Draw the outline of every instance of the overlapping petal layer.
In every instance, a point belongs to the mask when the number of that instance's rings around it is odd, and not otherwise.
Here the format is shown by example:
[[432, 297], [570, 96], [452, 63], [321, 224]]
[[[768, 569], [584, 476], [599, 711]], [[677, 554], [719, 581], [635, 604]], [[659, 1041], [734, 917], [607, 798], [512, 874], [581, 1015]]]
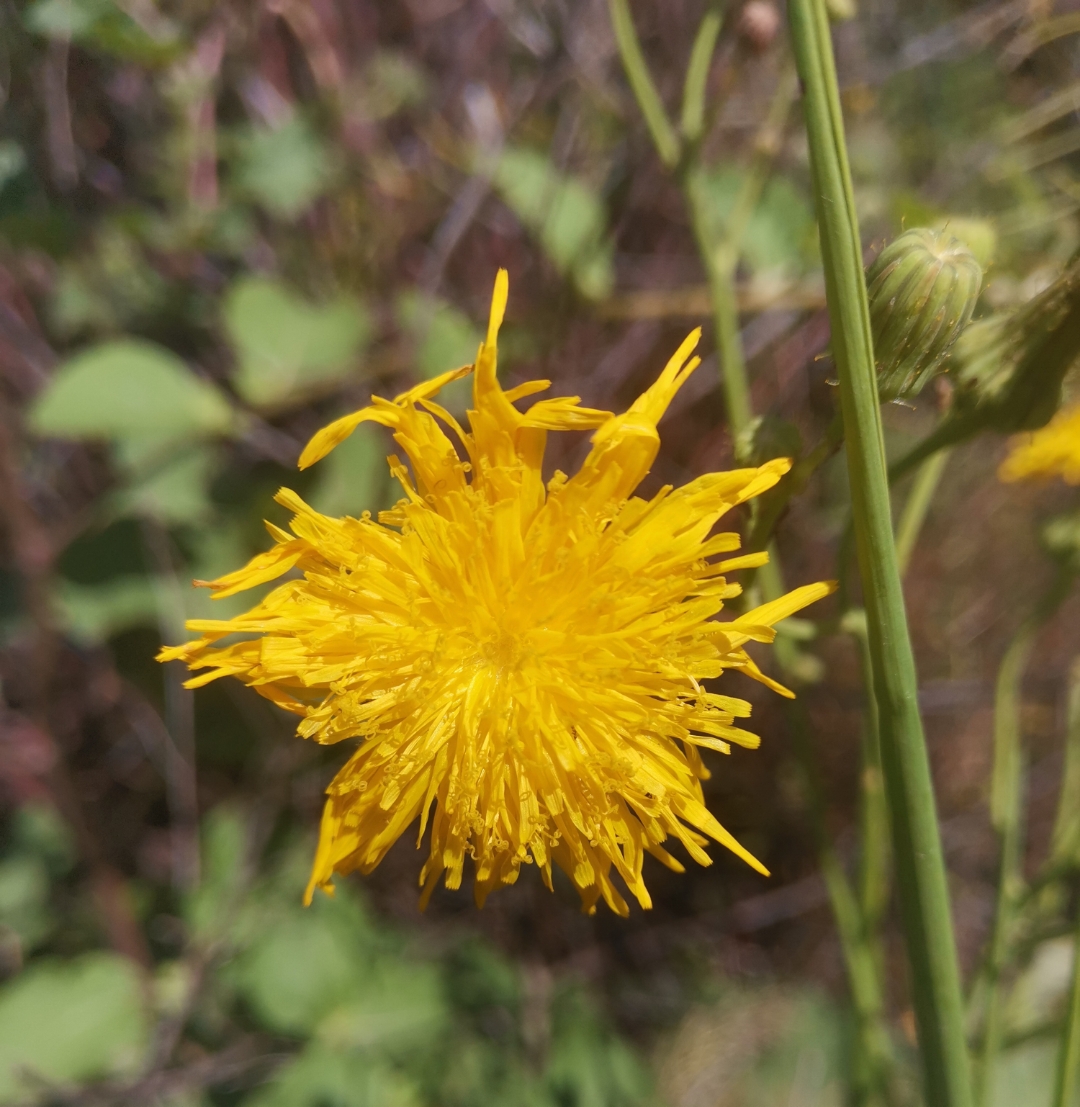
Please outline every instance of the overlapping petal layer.
[[[582, 408], [576, 398], [546, 399], [520, 412], [515, 402], [548, 386], [538, 381], [504, 392], [496, 378], [496, 340], [506, 301], [506, 274], [499, 272], [486, 340], [474, 364], [339, 420], [316, 435], [301, 457], [302, 468], [324, 456], [365, 420], [388, 426], [410, 464], [389, 458], [406, 496], [377, 519], [324, 517], [286, 489], [276, 499], [294, 513], [290, 533], [271, 527], [275, 547], [208, 586], [223, 597], [299, 570], [247, 613], [231, 620], [189, 622], [201, 638], [160, 653], [202, 671], [189, 687], [233, 675], [302, 719], [297, 732], [322, 743], [358, 738], [360, 746], [330, 785], [308, 896], [338, 873], [373, 870], [402, 833], [419, 821], [418, 844], [430, 830], [429, 854], [420, 876], [425, 901], [441, 876], [451, 889], [461, 885], [467, 855], [473, 861], [477, 902], [535, 862], [550, 888], [553, 864], [567, 872], [590, 912], [601, 898], [619, 914], [628, 911], [614, 874], [643, 907], [651, 904], [641, 870], [646, 852], [678, 871], [683, 867], [663, 846], [672, 837], [701, 865], [710, 837], [766, 872], [703, 805], [701, 746], [729, 753], [731, 743], [753, 748], [759, 739], [736, 724], [751, 711], [747, 702], [706, 690], [704, 683], [731, 667], [790, 695], [758, 670], [744, 646], [773, 639], [775, 623], [831, 591], [830, 584], [810, 585], [723, 623], [714, 618], [740, 587], [726, 579], [731, 571], [764, 563], [765, 554], [736, 555], [738, 535], [712, 532], [725, 511], [769, 489], [789, 468], [788, 460], [701, 477], [680, 488], [665, 487], [649, 500], [632, 496], [659, 450], [658, 421], [696, 365], [697, 331], [684, 342], [653, 385], [622, 415]], [[592, 449], [574, 477], [558, 473], [545, 484], [540, 470], [548, 431], [593, 429]], [[433, 400], [439, 386], [475, 370], [468, 433]]]

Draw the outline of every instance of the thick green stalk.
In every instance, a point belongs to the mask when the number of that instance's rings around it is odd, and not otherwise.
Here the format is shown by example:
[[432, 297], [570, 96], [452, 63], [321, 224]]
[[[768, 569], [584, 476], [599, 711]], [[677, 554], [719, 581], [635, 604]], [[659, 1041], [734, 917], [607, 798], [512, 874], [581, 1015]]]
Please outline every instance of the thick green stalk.
[[1051, 1107], [1070, 1107], [1076, 1098], [1077, 1090], [1080, 1086], [1080, 915], [1078, 915], [1077, 930], [1074, 938], [1072, 979], [1069, 1004], [1058, 1055], [1054, 1096]]
[[879, 712], [883, 768], [889, 804], [899, 896], [904, 922], [928, 1107], [971, 1107], [970, 1077], [963, 1028], [961, 991], [945, 869], [928, 758], [917, 701], [917, 680], [893, 538], [886, 466], [861, 247], [846, 150], [835, 65], [824, 0], [789, 0], [791, 35], [802, 85], [832, 332], [832, 347], [838, 371], [858, 556], [866, 606], [875, 696]]
[[976, 1102], [986, 1107], [992, 1102], [995, 1068], [1004, 1033], [1002, 975], [1007, 966], [1018, 905], [1024, 891], [1022, 874], [1024, 765], [1021, 728], [1022, 680], [1038, 633], [1067, 596], [1074, 576], [1069, 568], [1061, 568], [1047, 593], [1021, 626], [1001, 661], [995, 689], [994, 754], [991, 788], [991, 819], [1000, 841], [999, 873], [993, 930], [983, 975], [983, 1036], [976, 1083]]

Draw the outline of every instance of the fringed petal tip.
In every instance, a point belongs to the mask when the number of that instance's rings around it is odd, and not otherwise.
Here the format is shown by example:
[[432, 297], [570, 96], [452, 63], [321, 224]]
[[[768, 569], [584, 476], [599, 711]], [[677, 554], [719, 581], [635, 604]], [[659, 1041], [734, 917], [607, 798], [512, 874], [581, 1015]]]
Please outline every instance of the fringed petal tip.
[[508, 271], [504, 268], [500, 268], [497, 273], [494, 286], [485, 345], [494, 348], [497, 341], [497, 336], [503, 321], [508, 300]]

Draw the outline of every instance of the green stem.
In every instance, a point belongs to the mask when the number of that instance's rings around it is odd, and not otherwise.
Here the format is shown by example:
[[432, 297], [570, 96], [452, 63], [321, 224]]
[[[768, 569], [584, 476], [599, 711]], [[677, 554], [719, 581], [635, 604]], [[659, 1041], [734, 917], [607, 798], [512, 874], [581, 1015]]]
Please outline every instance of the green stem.
[[835, 358], [839, 377], [858, 557], [866, 605], [874, 691], [879, 711], [883, 768], [889, 804], [899, 897], [904, 921], [928, 1107], [971, 1107], [970, 1077], [963, 1029], [961, 991], [944, 861], [929, 764], [917, 699], [917, 680], [893, 538], [884, 447], [860, 241], [845, 143], [835, 66], [824, 0], [789, 0], [791, 35], [802, 85]]
[[851, 1077], [856, 1103], [869, 1106], [888, 1102], [893, 1060], [892, 1045], [885, 1019], [880, 962], [865, 924], [865, 917], [838, 855], [827, 835], [822, 784], [817, 771], [809, 737], [810, 726], [800, 701], [792, 701], [787, 705], [794, 749], [808, 797], [811, 823], [816, 841], [819, 864], [836, 924], [857, 1025], [856, 1048]]
[[680, 161], [682, 145], [668, 117], [650, 72], [634, 27], [627, 0], [609, 0], [609, 12], [618, 48], [627, 78], [646, 123], [661, 161], [670, 169], [674, 169]]
[[712, 7], [704, 15], [693, 44], [685, 78], [680, 126], [683, 135], [689, 143], [697, 143], [703, 135], [705, 124], [705, 105], [708, 75], [712, 57], [722, 24], [722, 17], [718, 8]]
[[1071, 1107], [1080, 1086], [1080, 913], [1078, 913], [1077, 930], [1074, 938], [1072, 979], [1069, 1005], [1058, 1053], [1055, 1089], [1051, 1107]]
[[930, 456], [921, 464], [903, 509], [897, 529], [896, 546], [898, 569], [901, 577], [905, 576], [920, 532], [948, 461], [949, 450], [942, 450]]
[[1008, 963], [1017, 909], [1024, 892], [1022, 871], [1024, 764], [1021, 721], [1023, 676], [1039, 631], [1064, 601], [1071, 587], [1073, 575], [1068, 567], [1060, 569], [1046, 594], [1018, 630], [1001, 661], [995, 689], [994, 754], [991, 788], [991, 819], [1000, 841], [999, 875], [993, 930], [982, 981], [985, 992], [983, 1039], [976, 1084], [977, 1103], [986, 1107], [991, 1103], [996, 1064], [1004, 1033], [1002, 977]]
[[701, 175], [696, 171], [687, 175], [685, 189], [696, 241], [705, 266], [710, 293], [726, 413], [738, 461], [742, 460], [748, 445], [745, 434], [753, 417], [750, 389], [740, 336], [735, 277], [737, 253], [727, 242], [716, 244], [710, 238]]
[[1063, 867], [1067, 865], [1075, 865], [1080, 851], [1080, 657], [1073, 661], [1070, 673], [1067, 718], [1066, 745], [1062, 775], [1062, 782], [1052, 836], [1048, 867]]
[[762, 506], [756, 515], [746, 544], [747, 550], [759, 550], [767, 547], [782, 515], [790, 500], [802, 492], [817, 469], [837, 452], [843, 441], [843, 423], [839, 413], [827, 429], [825, 436], [815, 448], [796, 462], [789, 473], [761, 500]]
[[[788, 715], [793, 737], [793, 747], [807, 794], [810, 818], [817, 848], [819, 866], [834, 916], [856, 1019], [856, 1046], [851, 1075], [854, 1102], [865, 1107], [872, 1107], [889, 1102], [894, 1056], [885, 1014], [882, 957], [877, 938], [877, 930], [887, 894], [886, 859], [876, 868], [882, 890], [874, 902], [882, 904], [872, 923], [860, 897], [855, 894], [838, 854], [828, 836], [825, 814], [824, 792], [811, 746], [809, 721], [800, 702], [788, 703]], [[776, 561], [772, 559], [761, 568], [758, 579], [764, 600], [770, 600], [784, 593], [783, 576]], [[795, 643], [781, 635], [775, 640], [775, 657], [786, 678], [793, 678], [799, 655]]]
[[856, 640], [859, 650], [860, 670], [866, 695], [865, 719], [863, 725], [861, 786], [859, 899], [868, 935], [876, 939], [887, 908], [889, 891], [889, 872], [888, 811], [881, 760], [880, 729], [876, 700], [873, 694], [872, 667], [865, 615], [862, 610], [854, 609], [846, 614], [842, 624]]

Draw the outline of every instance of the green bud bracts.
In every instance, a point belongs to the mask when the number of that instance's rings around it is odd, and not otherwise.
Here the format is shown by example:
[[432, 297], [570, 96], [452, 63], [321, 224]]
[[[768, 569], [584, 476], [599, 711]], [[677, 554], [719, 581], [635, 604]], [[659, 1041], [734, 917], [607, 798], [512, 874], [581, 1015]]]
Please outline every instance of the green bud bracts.
[[941, 367], [952, 346], [971, 318], [981, 288], [982, 270], [971, 251], [947, 231], [913, 229], [905, 232], [884, 248], [867, 270], [867, 283], [880, 395], [884, 401], [917, 395]]

